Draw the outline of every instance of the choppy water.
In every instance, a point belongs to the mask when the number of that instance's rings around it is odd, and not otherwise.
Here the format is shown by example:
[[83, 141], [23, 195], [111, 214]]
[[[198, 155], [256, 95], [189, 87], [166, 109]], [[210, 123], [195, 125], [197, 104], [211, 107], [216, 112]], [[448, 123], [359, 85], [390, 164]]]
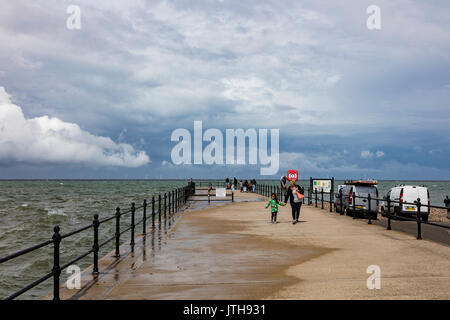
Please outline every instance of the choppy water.
[[[152, 195], [186, 185], [187, 181], [0, 181], [0, 257], [50, 239], [53, 233], [53, 226], [60, 225], [62, 235], [92, 223], [94, 214], [98, 214], [101, 219], [114, 215], [117, 205], [124, 210], [129, 208], [133, 201], [138, 207], [146, 198], [149, 202]], [[53, 260], [52, 244], [0, 265], [0, 298], [6, 297], [51, 271]], [[61, 247], [61, 265], [82, 254], [92, 247], [92, 229], [63, 240]], [[52, 289], [52, 281], [48, 280], [25, 294], [20, 298], [40, 298]], [[102, 224], [99, 230], [99, 242], [104, 241], [114, 235], [115, 229], [114, 219], [106, 224]], [[103, 247], [99, 253], [100, 257], [110, 252], [113, 248], [113, 241], [107, 246]], [[91, 255], [77, 264], [83, 269], [92, 263]], [[122, 230], [129, 226], [129, 214], [124, 220]], [[120, 240], [129, 242], [129, 236], [127, 232]], [[137, 213], [136, 221], [141, 219], [141, 213]], [[66, 279], [64, 271], [62, 281]]]
[[[53, 181], [0, 181], [0, 257], [49, 239], [53, 233], [53, 226], [59, 225], [63, 234], [91, 223], [95, 214], [99, 214], [100, 219], [113, 215], [117, 206], [127, 210], [133, 201], [139, 206], [144, 199], [150, 200], [152, 195], [186, 185], [186, 180], [172, 181]], [[0, 265], [0, 298], [3, 298], [51, 271], [53, 255], [51, 245]], [[450, 193], [450, 181], [381, 181], [379, 184], [380, 196], [385, 195], [391, 187], [400, 184], [426, 185], [429, 189], [432, 204], [441, 205], [445, 196]], [[85, 252], [92, 247], [92, 230], [64, 239], [61, 248], [61, 265]], [[20, 298], [37, 299], [51, 291], [52, 281], [48, 280], [25, 294]], [[100, 227], [100, 243], [114, 234], [114, 220]], [[83, 269], [92, 263], [91, 255], [77, 264]], [[98, 255], [102, 256], [113, 250], [113, 242], [109, 246], [103, 247]], [[310, 181], [299, 181], [302, 186], [308, 187]], [[259, 181], [266, 183], [279, 185], [279, 181]], [[121, 241], [129, 241], [128, 234], [125, 234]], [[343, 183], [343, 181], [336, 181], [335, 185]], [[66, 280], [63, 273], [62, 281]]]

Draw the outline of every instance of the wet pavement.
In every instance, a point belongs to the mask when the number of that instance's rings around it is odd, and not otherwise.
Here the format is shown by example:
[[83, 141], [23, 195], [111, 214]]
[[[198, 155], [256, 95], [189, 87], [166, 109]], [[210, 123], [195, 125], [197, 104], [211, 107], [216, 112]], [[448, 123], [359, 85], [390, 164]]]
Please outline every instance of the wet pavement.
[[[302, 210], [300, 223], [293, 225], [290, 219], [290, 207], [281, 207], [277, 225], [269, 223], [270, 217], [269, 209], [264, 209], [267, 199], [255, 194], [243, 194], [236, 192], [234, 202], [191, 202], [184, 212], [169, 217], [159, 224], [144, 237], [137, 238], [133, 253], [129, 244], [121, 245], [122, 258], [116, 259], [111, 253], [99, 261], [100, 275], [92, 276], [90, 267], [83, 273], [81, 290], [62, 289], [61, 295], [63, 299], [231, 299], [380, 299], [425, 298], [448, 299], [450, 295], [448, 270], [450, 263], [448, 247], [424, 240], [419, 242], [409, 235], [394, 231], [387, 231], [377, 225], [368, 225], [363, 221], [353, 220], [318, 209], [304, 206]], [[373, 264], [380, 265], [383, 277], [383, 290], [368, 290], [366, 286], [367, 277], [366, 268]]]

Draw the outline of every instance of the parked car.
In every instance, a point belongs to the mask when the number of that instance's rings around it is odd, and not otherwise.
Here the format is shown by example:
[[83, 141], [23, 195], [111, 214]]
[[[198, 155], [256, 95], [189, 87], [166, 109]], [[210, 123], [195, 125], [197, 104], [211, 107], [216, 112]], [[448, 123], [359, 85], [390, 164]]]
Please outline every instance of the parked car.
[[[369, 207], [368, 199], [367, 198], [369, 194], [375, 200], [371, 200], [370, 205], [370, 213], [372, 219], [377, 219], [377, 215], [379, 210], [378, 201], [378, 190], [375, 181], [352, 181], [348, 182], [340, 188], [338, 186], [338, 192], [336, 195], [336, 211], [345, 213], [346, 215], [350, 214], [353, 215], [366, 214]], [[353, 193], [355, 196], [355, 202], [353, 205]], [[340, 199], [340, 193], [342, 193], [342, 203]]]
[[[428, 189], [424, 186], [406, 185], [401, 186], [397, 186], [390, 189], [381, 206], [381, 210], [383, 213], [388, 211], [387, 205], [387, 200], [390, 199], [391, 205], [390, 212], [398, 216], [412, 216], [416, 217], [417, 213], [417, 206], [413, 203], [416, 203], [417, 199], [420, 199], [421, 203], [426, 205], [430, 205], [430, 198]], [[423, 221], [428, 221], [429, 211], [429, 207], [425, 206], [421, 206], [420, 213]]]

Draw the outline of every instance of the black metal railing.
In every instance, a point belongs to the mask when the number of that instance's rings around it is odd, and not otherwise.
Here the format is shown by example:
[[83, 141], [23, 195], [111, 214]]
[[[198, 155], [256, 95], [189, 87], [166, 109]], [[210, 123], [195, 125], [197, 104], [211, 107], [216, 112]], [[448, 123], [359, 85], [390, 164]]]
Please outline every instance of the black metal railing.
[[[381, 215], [387, 218], [387, 230], [392, 230], [391, 219], [396, 219], [402, 221], [413, 221], [417, 223], [417, 232], [416, 239], [422, 239], [421, 225], [425, 224], [443, 228], [450, 229], [450, 226], [424, 220], [425, 215], [429, 215], [432, 208], [448, 210], [447, 207], [421, 203], [420, 197], [412, 203], [403, 201], [374, 197], [369, 194], [366, 196], [357, 196], [353, 192], [350, 203], [353, 219], [357, 219], [357, 212], [363, 213], [362, 218], [368, 219], [368, 224], [372, 224], [372, 220], [377, 218], [379, 211], [379, 202], [382, 201], [387, 205], [387, 212], [382, 212]], [[328, 203], [330, 212], [333, 212], [333, 206], [335, 212], [338, 212], [342, 215], [347, 215], [347, 210], [344, 210], [346, 196], [341, 193], [325, 192], [322, 189], [319, 193], [317, 189], [305, 188], [303, 204], [314, 205], [317, 209], [320, 203], [320, 209], [324, 209], [324, 204]], [[257, 193], [270, 198], [272, 192], [276, 194], [279, 200], [285, 195], [280, 186], [262, 184], [258, 184], [256, 188]], [[400, 215], [394, 212], [394, 204], [407, 205], [415, 208], [415, 212], [411, 212], [412, 218]], [[357, 197], [367, 201], [367, 205], [361, 210], [356, 204]], [[372, 211], [372, 201], [377, 201], [377, 209]], [[426, 214], [421, 211], [424, 206], [428, 209]]]
[[[135, 230], [136, 226], [142, 223], [143, 227], [142, 232], [145, 237], [147, 231], [146, 222], [149, 218], [147, 215], [148, 202], [145, 198], [142, 205], [138, 206], [132, 203], [130, 209], [123, 211], [118, 206], [114, 215], [101, 220], [97, 214], [95, 215], [92, 223], [76, 230], [65, 234], [61, 234], [59, 225], [53, 228], [53, 235], [51, 239], [30, 247], [13, 253], [7, 256], [0, 258], [0, 264], [7, 262], [39, 249], [53, 244], [53, 267], [51, 271], [18, 291], [11, 294], [4, 299], [9, 300], [16, 298], [47, 280], [53, 277], [53, 300], [60, 300], [60, 276], [62, 271], [77, 262], [93, 253], [93, 274], [99, 274], [98, 262], [100, 249], [115, 239], [115, 257], [120, 258], [120, 236], [129, 231], [131, 239], [130, 242], [131, 250], [134, 251], [135, 239]], [[161, 221], [162, 209], [165, 217], [168, 210], [170, 216], [178, 211], [187, 202], [188, 198], [195, 193], [195, 184], [190, 182], [187, 186], [178, 188], [164, 193], [164, 197], [159, 193], [156, 200], [152, 195], [151, 210], [152, 227], [155, 227], [155, 217], [157, 212], [159, 221]], [[91, 229], [93, 230], [93, 243], [92, 248], [75, 258], [61, 266], [60, 263], [60, 247], [63, 240], [72, 236]], [[99, 229], [101, 225], [111, 220], [115, 220], [115, 234], [103, 242], [99, 243]], [[130, 215], [130, 226], [122, 230], [120, 229], [121, 225], [121, 216]], [[136, 222], [136, 212], [142, 208], [142, 218]], [[156, 201], [158, 205], [157, 211], [155, 205]]]

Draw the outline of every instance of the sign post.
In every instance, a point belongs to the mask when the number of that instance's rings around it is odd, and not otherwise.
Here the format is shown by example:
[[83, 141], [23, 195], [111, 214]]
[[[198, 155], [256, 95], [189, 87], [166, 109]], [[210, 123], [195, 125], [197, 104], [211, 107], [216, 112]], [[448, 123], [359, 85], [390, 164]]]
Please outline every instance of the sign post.
[[328, 193], [330, 194], [330, 208], [331, 206], [332, 196], [334, 193], [334, 178], [320, 179], [310, 177], [310, 191], [312, 192], [316, 192], [314, 191]]

